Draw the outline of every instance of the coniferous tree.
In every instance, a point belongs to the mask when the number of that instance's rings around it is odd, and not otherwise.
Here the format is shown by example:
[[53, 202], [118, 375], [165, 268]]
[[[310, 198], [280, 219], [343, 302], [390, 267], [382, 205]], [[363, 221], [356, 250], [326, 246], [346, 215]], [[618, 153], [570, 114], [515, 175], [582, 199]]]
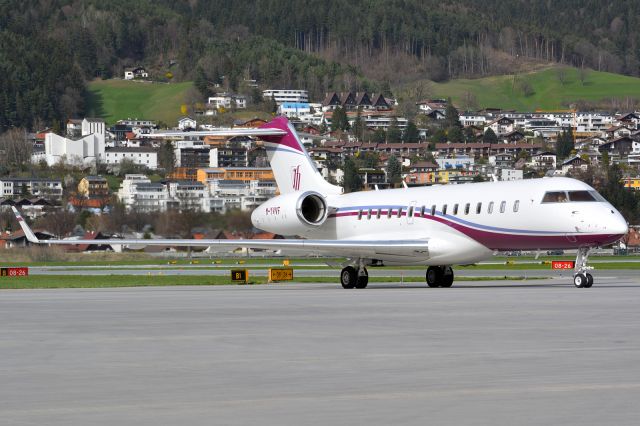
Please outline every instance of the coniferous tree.
[[402, 138], [403, 142], [408, 143], [413, 143], [418, 142], [420, 137], [418, 128], [413, 121], [408, 121], [403, 133]]
[[387, 142], [390, 143], [396, 143], [401, 141], [402, 139], [402, 132], [398, 126], [398, 124], [397, 120], [394, 116], [391, 121], [390, 125], [387, 130]]
[[393, 155], [388, 159], [387, 166], [387, 177], [388, 181], [395, 185], [400, 182], [401, 178], [402, 167], [400, 163], [396, 157]]
[[357, 166], [351, 157], [345, 159], [343, 171], [344, 172], [343, 181], [343, 187], [345, 193], [358, 191], [361, 190], [363, 185], [362, 180], [358, 173], [358, 169]]
[[462, 128], [462, 125], [459, 119], [459, 115], [457, 110], [451, 102], [451, 99], [449, 99], [445, 111], [445, 119], [444, 121], [445, 127], [450, 128], [455, 127]]
[[559, 158], [563, 159], [568, 157], [571, 153], [574, 148], [574, 142], [572, 133], [570, 128], [566, 128], [558, 135], [556, 145], [556, 153]]
[[489, 126], [483, 135], [482, 139], [484, 143], [489, 144], [494, 144], [498, 142], [497, 136], [493, 130], [492, 130]]

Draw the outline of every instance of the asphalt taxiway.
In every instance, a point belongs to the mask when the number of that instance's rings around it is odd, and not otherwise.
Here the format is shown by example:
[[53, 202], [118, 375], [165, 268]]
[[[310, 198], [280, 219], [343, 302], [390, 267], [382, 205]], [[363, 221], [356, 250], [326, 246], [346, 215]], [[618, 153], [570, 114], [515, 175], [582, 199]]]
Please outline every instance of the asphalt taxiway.
[[451, 289], [430, 289], [418, 284], [371, 284], [367, 290], [343, 290], [336, 284], [294, 284], [247, 286], [174, 287], [98, 289], [0, 290], [0, 420], [6, 425], [66, 425], [283, 424], [287, 425], [366, 424], [547, 425], [551, 424], [636, 425], [640, 416], [640, 276], [603, 270], [592, 289], [578, 289], [565, 279], [516, 282], [474, 282], [455, 284]]

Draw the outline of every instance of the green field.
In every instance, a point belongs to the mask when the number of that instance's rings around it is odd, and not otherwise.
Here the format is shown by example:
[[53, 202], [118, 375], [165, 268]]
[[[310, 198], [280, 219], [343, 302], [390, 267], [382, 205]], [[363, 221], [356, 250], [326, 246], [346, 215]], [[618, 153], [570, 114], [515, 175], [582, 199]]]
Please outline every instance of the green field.
[[149, 119], [163, 122], [170, 126], [175, 126], [181, 115], [181, 106], [185, 101], [187, 91], [194, 86], [192, 82], [172, 83], [158, 83], [118, 80], [94, 80], [88, 84], [88, 115], [102, 118], [110, 125], [121, 119], [132, 118]]
[[[560, 80], [558, 66], [544, 70], [515, 75], [496, 76], [477, 79], [458, 79], [443, 83], [432, 83], [429, 88], [434, 97], [451, 97], [455, 105], [464, 106], [469, 105], [468, 96], [469, 92], [474, 95], [477, 108], [492, 107], [522, 111], [565, 109], [573, 102], [583, 100], [595, 103], [604, 102], [613, 98], [623, 99], [628, 97], [640, 99], [640, 78], [631, 77], [622, 75], [588, 70], [583, 85], [577, 69], [564, 66], [564, 85]], [[529, 96], [525, 96], [522, 87], [523, 80], [527, 82], [532, 92]]]

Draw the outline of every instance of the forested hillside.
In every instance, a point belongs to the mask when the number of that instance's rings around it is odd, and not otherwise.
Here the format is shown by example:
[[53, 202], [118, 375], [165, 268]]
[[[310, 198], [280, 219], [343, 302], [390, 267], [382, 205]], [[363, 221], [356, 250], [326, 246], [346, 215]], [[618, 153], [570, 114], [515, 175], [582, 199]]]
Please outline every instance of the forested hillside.
[[330, 0], [295, 1], [291, 0], [194, 0], [186, 1], [164, 0], [48, 0], [32, 1], [0, 0], [0, 131], [12, 126], [34, 127], [37, 119], [47, 124], [84, 113], [85, 81], [122, 75], [124, 66], [145, 65], [156, 79], [164, 79], [169, 71], [173, 81], [201, 78], [213, 83], [224, 76], [230, 89], [238, 89], [244, 79], [255, 79], [265, 86], [306, 88], [315, 99], [328, 90], [378, 90], [387, 85], [427, 78], [439, 82], [461, 77], [470, 78], [527, 70], [549, 61], [635, 76], [639, 75], [640, 3], [633, 0], [570, 0], [561, 2], [513, 0]]

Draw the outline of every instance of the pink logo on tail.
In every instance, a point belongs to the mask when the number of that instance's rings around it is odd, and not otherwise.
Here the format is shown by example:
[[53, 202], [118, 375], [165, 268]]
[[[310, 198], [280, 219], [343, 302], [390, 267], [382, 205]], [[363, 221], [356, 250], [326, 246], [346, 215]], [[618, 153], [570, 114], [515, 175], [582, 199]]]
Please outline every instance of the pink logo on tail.
[[297, 191], [300, 189], [301, 177], [300, 168], [300, 164], [292, 169], [292, 185], [294, 190]]

